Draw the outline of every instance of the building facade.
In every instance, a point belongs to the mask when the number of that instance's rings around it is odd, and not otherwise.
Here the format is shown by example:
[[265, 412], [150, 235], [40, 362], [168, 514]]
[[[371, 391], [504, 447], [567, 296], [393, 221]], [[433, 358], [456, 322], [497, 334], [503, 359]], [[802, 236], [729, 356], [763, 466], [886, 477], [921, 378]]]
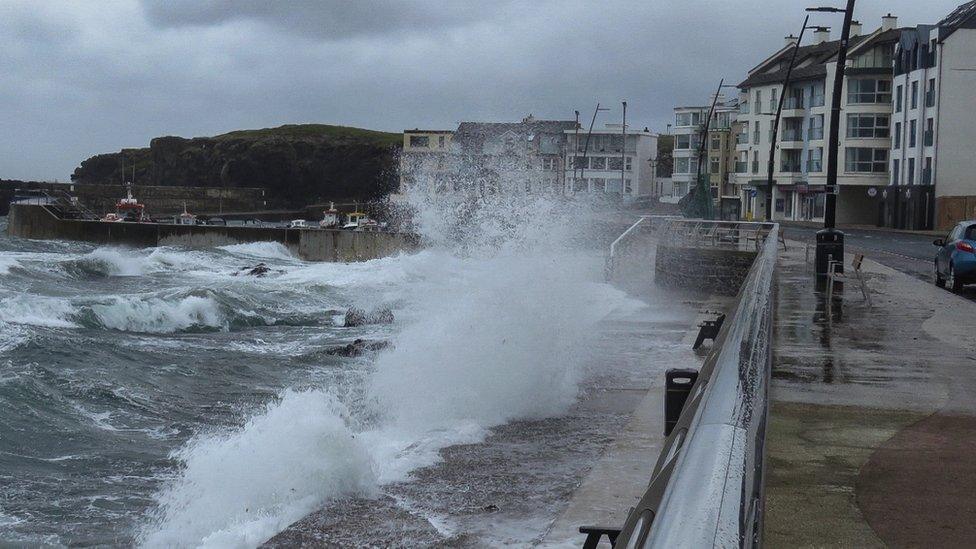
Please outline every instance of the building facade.
[[[833, 88], [839, 42], [829, 40], [829, 30], [823, 29], [814, 33], [814, 44], [800, 47], [784, 102], [773, 160], [773, 187], [767, 188], [768, 164], [775, 116], [796, 38], [788, 37], [784, 47], [751, 70], [747, 79], [740, 84], [739, 121], [742, 125], [737, 144], [736, 180], [743, 208], [743, 218], [764, 219], [768, 208], [773, 220], [797, 220], [822, 221], [824, 216], [827, 155], [826, 139], [830, 131], [830, 93]], [[839, 126], [837, 223], [876, 223], [878, 218], [877, 195], [888, 182], [889, 147], [892, 106], [892, 53], [901, 31], [896, 28], [897, 19], [890, 15], [882, 18], [881, 28], [863, 36], [859, 22], [852, 24], [841, 102], [842, 115]]]
[[962, 5], [937, 24], [902, 30], [895, 53], [894, 72], [894, 116], [891, 140], [890, 185], [879, 198], [879, 225], [903, 229], [949, 229], [959, 221], [976, 217], [976, 157], [971, 150], [976, 138], [976, 103], [973, 98], [976, 83], [976, 1]]
[[657, 135], [646, 129], [636, 132], [625, 130], [621, 124], [608, 124], [602, 129], [595, 129], [591, 132], [585, 132], [581, 129], [566, 130], [565, 134], [568, 145], [564, 163], [564, 191], [570, 195], [582, 193], [618, 195], [625, 203], [653, 195], [657, 188], [656, 181]]
[[454, 132], [450, 130], [426, 130], [414, 129], [403, 131], [403, 144], [399, 161], [400, 188], [398, 192], [393, 198], [400, 199], [413, 188], [419, 185], [428, 192], [443, 192], [449, 184], [452, 171], [451, 148]]
[[702, 173], [708, 180], [711, 198], [722, 219], [738, 219], [740, 214], [740, 201], [734, 186], [735, 181], [736, 153], [735, 145], [738, 128], [738, 103], [719, 97], [713, 110], [710, 106], [684, 106], [675, 108], [672, 178], [672, 195], [676, 200], [684, 197], [696, 183], [702, 134], [709, 111], [713, 112], [705, 145], [704, 163]]

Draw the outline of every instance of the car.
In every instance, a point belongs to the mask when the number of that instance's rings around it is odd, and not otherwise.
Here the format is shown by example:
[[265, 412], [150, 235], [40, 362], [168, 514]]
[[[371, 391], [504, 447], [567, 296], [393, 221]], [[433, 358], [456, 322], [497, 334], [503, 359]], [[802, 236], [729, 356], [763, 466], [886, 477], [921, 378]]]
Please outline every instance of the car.
[[954, 292], [959, 292], [965, 284], [976, 283], [976, 219], [958, 223], [946, 237], [934, 240], [933, 244], [939, 248], [934, 260], [935, 268], [935, 284], [940, 287], [945, 287]]

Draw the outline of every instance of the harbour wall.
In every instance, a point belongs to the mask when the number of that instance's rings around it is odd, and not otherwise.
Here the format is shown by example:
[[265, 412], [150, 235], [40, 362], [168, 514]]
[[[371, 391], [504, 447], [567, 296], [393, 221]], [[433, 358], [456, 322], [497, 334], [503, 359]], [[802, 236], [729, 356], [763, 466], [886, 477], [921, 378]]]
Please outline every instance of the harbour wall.
[[747, 277], [757, 255], [757, 251], [719, 248], [692, 248], [675, 246], [659, 245], [656, 250], [655, 265], [655, 279], [658, 285], [699, 290], [720, 295], [736, 295]]
[[[266, 206], [264, 188], [159, 186], [132, 185], [132, 192], [153, 216], [178, 213], [183, 212], [184, 202], [188, 210], [194, 213], [217, 214], [223, 212], [247, 212], [265, 210]], [[80, 204], [99, 214], [114, 211], [117, 200], [126, 194], [122, 185], [78, 184], [14, 181], [0, 181], [0, 215], [6, 215], [8, 205], [14, 197], [16, 190], [37, 190], [66, 192], [78, 197]]]
[[10, 204], [7, 230], [9, 235], [33, 239], [68, 240], [84, 241], [102, 244], [148, 247], [165, 245], [204, 248], [251, 242], [277, 242], [283, 244], [295, 255], [308, 261], [348, 262], [369, 260], [419, 249], [419, 239], [416, 235], [403, 233], [231, 226], [189, 226], [153, 223], [106, 222], [85, 220], [61, 219], [44, 205]]

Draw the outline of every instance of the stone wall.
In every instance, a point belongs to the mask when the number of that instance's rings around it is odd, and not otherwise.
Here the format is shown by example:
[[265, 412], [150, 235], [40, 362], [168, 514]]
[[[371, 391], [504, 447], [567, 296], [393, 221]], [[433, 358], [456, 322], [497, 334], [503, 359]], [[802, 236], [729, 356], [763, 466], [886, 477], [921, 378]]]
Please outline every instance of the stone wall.
[[757, 254], [753, 251], [717, 248], [688, 248], [659, 245], [656, 252], [655, 263], [655, 282], [660, 285], [698, 290], [721, 295], [736, 295], [747, 276]]
[[301, 229], [231, 226], [187, 226], [153, 223], [117, 223], [94, 221], [59, 219], [44, 206], [34, 205], [12, 204], [8, 220], [8, 234], [25, 238], [84, 241], [105, 244], [146, 247], [168, 245], [204, 248], [240, 243], [268, 241], [281, 243], [300, 258], [310, 261], [328, 261], [343, 262], [368, 260], [419, 249], [419, 239], [414, 235], [404, 233], [343, 231], [339, 230]]

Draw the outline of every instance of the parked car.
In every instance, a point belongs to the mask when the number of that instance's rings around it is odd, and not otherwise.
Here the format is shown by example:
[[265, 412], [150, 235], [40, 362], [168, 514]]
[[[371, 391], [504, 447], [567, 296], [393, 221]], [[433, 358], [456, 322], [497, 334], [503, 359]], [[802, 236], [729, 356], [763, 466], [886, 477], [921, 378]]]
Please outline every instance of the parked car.
[[935, 257], [935, 284], [940, 287], [945, 287], [954, 292], [960, 291], [964, 284], [976, 283], [976, 219], [958, 223], [944, 239], [937, 239], [932, 243], [940, 248]]

